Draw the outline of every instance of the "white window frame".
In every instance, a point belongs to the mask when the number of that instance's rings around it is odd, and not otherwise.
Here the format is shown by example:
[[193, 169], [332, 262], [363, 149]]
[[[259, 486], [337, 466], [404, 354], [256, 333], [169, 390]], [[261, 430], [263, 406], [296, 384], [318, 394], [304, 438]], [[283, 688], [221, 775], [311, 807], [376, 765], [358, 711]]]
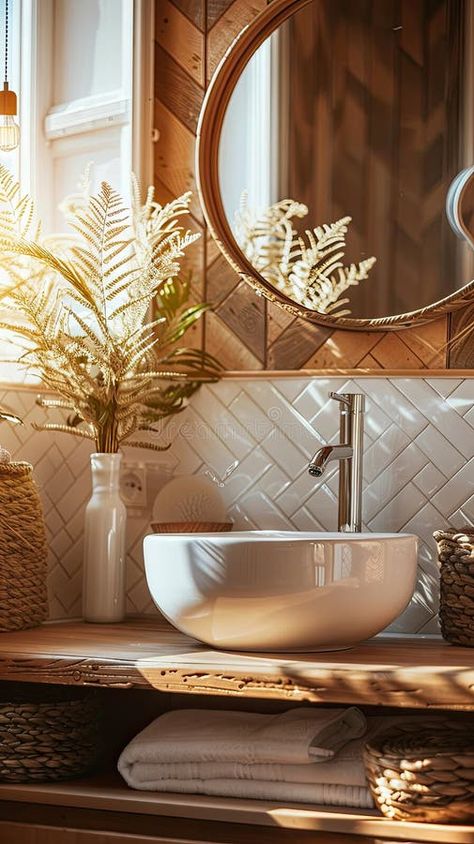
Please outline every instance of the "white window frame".
[[[52, 106], [53, 0], [13, 0], [11, 55], [17, 93], [19, 97], [19, 118], [21, 138], [18, 160], [18, 171], [23, 190], [31, 193], [38, 205], [47, 230], [51, 212], [43, 198], [51, 194], [54, 154], [61, 154], [61, 145], [74, 137], [79, 149], [86, 144], [87, 132], [96, 131], [96, 139], [105, 143], [117, 126], [124, 126], [124, 136], [121, 145], [121, 179], [123, 184], [129, 184], [131, 169], [144, 187], [153, 184], [154, 46], [154, 28], [155, 0], [130, 0], [130, 4], [124, 4], [124, 34], [133, 25], [132, 49], [124, 53], [124, 61], [130, 61], [131, 91], [131, 102], [118, 90], [75, 100], [66, 107]], [[24, 384], [25, 374], [12, 363], [2, 373], [2, 382], [9, 385]]]
[[20, 178], [23, 186], [41, 203], [41, 196], [47, 196], [52, 180], [54, 148], [60, 153], [62, 140], [76, 136], [79, 149], [81, 144], [81, 135], [94, 130], [104, 130], [104, 142], [107, 128], [121, 126], [125, 127], [121, 158], [122, 184], [127, 183], [131, 168], [143, 184], [151, 184], [153, 180], [153, 149], [152, 140], [154, 85], [153, 70], [155, 1], [151, 0], [131, 0], [130, 5], [124, 4], [124, 34], [133, 26], [133, 47], [129, 51], [128, 44], [124, 45], [124, 61], [130, 63], [131, 85], [131, 104], [121, 89], [78, 99], [66, 105], [49, 106], [52, 100], [53, 0], [21, 0], [21, 47], [20, 122], [22, 137], [20, 156]]

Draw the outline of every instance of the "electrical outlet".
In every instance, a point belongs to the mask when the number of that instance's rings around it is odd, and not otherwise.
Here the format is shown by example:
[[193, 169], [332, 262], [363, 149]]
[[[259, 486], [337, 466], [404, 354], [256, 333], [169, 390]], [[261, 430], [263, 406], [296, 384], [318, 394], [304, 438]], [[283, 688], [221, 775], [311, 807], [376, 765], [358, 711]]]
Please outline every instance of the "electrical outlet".
[[128, 508], [140, 510], [146, 509], [147, 505], [147, 467], [145, 463], [135, 462], [125, 462], [122, 467], [120, 488], [122, 500]]

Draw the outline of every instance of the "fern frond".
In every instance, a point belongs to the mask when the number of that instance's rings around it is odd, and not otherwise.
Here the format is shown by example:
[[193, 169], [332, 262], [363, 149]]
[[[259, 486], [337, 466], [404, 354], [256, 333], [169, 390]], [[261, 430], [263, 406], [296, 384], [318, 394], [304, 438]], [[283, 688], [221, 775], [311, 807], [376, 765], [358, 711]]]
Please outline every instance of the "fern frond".
[[[306, 232], [304, 236], [299, 235], [293, 225], [292, 220], [306, 216], [308, 212], [307, 207], [290, 199], [284, 200], [269, 207], [259, 216], [249, 209], [247, 194], [242, 194], [239, 212], [236, 216], [236, 236], [239, 244], [246, 256], [266, 280], [294, 301], [320, 313], [334, 313], [335, 304], [342, 294], [367, 276], [368, 272], [375, 262], [374, 257], [358, 265], [343, 266], [346, 237], [351, 218], [347, 216], [329, 224], [324, 224]], [[349, 314], [351, 310], [345, 309], [337, 314]], [[346, 298], [339, 305], [348, 303]]]
[[[153, 188], [148, 189], [144, 205], [140, 204], [138, 183], [132, 184], [132, 208], [127, 210], [121, 197], [105, 181], [94, 196], [86, 190], [63, 203], [73, 234], [65, 236], [51, 236], [41, 241], [35, 234], [36, 218], [32, 201], [20, 195], [18, 183], [0, 167], [0, 267], [8, 278], [1, 289], [0, 326], [21, 349], [20, 364], [39, 374], [47, 389], [60, 398], [44, 399], [42, 407], [70, 413], [64, 424], [37, 425], [38, 429], [64, 432], [95, 441], [97, 450], [115, 450], [136, 431], [158, 432], [154, 427], [159, 421], [182, 410], [187, 400], [203, 381], [215, 380], [219, 369], [194, 350], [176, 349], [173, 345], [202, 314], [208, 305], [189, 305], [190, 283], [175, 280], [182, 256], [199, 235], [183, 229], [179, 221], [189, 211], [190, 193], [162, 206], [155, 201]], [[148, 320], [147, 308], [157, 296], [157, 312]], [[166, 447], [138, 442], [137, 446], [162, 450]]]
[[124, 444], [128, 447], [141, 448], [160, 452], [166, 451], [171, 447], [171, 443], [163, 446], [158, 444], [147, 441], [135, 441], [125, 440]]
[[92, 440], [96, 439], [93, 433], [79, 429], [70, 426], [52, 423], [39, 424], [32, 421], [32, 426], [35, 430], [44, 432], [51, 431], [71, 434], [78, 437]]

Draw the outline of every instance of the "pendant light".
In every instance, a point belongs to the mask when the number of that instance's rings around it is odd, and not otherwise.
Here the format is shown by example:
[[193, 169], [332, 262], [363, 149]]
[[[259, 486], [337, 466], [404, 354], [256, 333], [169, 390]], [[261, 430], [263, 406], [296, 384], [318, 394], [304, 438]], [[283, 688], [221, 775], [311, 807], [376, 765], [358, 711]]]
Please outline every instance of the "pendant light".
[[20, 130], [15, 118], [17, 114], [17, 97], [15, 93], [9, 90], [8, 75], [8, 42], [9, 20], [9, 0], [4, 0], [5, 4], [5, 47], [4, 82], [3, 91], [0, 90], [0, 150], [5, 151], [11, 151], [18, 147], [20, 139]]

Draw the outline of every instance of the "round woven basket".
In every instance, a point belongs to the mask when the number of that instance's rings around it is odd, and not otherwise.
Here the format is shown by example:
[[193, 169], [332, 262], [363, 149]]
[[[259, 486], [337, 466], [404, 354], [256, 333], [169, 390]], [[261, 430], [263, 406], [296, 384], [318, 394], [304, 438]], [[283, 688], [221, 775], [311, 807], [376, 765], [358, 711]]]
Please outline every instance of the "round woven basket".
[[46, 581], [47, 573], [47, 547], [43, 514], [40, 498], [32, 476], [32, 467], [27, 462], [0, 463], [0, 632], [36, 626], [46, 619], [48, 613]]
[[474, 528], [466, 528], [437, 531], [433, 534], [437, 542], [440, 567], [440, 605], [439, 616], [442, 635], [449, 642], [474, 648]]
[[96, 767], [101, 756], [100, 720], [101, 708], [97, 694], [88, 690], [81, 690], [58, 687], [40, 687], [22, 683], [20, 689], [15, 683], [15, 690], [7, 693], [2, 689], [3, 702], [0, 702], [0, 780], [8, 782], [37, 782], [67, 779], [84, 774]]
[[366, 745], [364, 754], [367, 777], [375, 803], [385, 816], [392, 819], [431, 822], [464, 822], [474, 820], [474, 721], [447, 719], [420, 725], [420, 720], [408, 723], [401, 727], [378, 736]]

